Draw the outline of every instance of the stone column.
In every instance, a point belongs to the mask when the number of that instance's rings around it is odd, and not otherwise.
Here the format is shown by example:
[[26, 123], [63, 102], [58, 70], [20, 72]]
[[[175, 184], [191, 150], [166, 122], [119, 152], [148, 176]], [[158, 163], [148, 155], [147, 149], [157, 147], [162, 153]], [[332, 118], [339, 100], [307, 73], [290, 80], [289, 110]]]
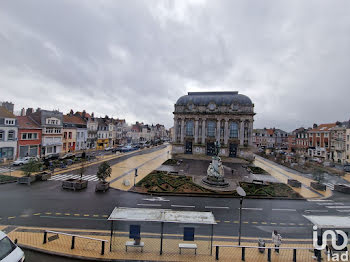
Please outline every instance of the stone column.
[[196, 118], [195, 119], [195, 123], [194, 138], [194, 143], [197, 144], [198, 142], [198, 120], [200, 119]]
[[205, 136], [206, 132], [206, 119], [204, 119], [206, 118], [202, 119], [202, 144], [205, 145], [205, 140], [206, 134]]
[[181, 120], [181, 143], [184, 143], [184, 126], [185, 120], [183, 117]]
[[252, 139], [253, 125], [253, 120], [252, 120], [250, 121], [249, 122], [248, 137], [248, 145], [251, 146], [253, 145]]
[[244, 143], [244, 122], [242, 119], [240, 122], [240, 130], [239, 134], [240, 140], [240, 145], [242, 145], [243, 147]]
[[221, 119], [217, 119], [217, 124], [216, 133], [217, 131], [216, 135], [216, 139], [219, 143], [220, 142], [220, 138], [221, 126]]
[[173, 142], [177, 143], [175, 142], [177, 142], [178, 124], [178, 119], [176, 116], [174, 119], [174, 127]]
[[229, 130], [228, 126], [229, 120], [228, 118], [225, 118], [224, 134], [224, 145], [227, 145], [228, 143], [229, 134]]

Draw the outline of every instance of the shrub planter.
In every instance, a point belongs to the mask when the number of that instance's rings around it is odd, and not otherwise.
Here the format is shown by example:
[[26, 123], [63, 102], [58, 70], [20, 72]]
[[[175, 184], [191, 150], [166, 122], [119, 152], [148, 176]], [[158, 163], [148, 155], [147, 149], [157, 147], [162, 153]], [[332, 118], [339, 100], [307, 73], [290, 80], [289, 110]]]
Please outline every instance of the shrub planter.
[[20, 177], [17, 179], [17, 183], [20, 184], [25, 184], [29, 185], [33, 182], [36, 181], [36, 177], [34, 176], [22, 176], [24, 177]]
[[345, 185], [341, 184], [337, 185], [335, 185], [334, 188], [335, 191], [347, 194], [350, 194], [350, 186]]
[[318, 182], [311, 182], [310, 185], [313, 189], [322, 191], [326, 191], [326, 185], [323, 184]]
[[108, 190], [110, 185], [110, 183], [108, 182], [98, 182], [96, 185], [95, 192], [99, 191], [103, 191], [104, 192]]
[[288, 179], [288, 185], [289, 185], [296, 188], [300, 188], [301, 186], [301, 182], [297, 181], [299, 180], [292, 179]]
[[43, 172], [41, 173], [35, 175], [37, 176], [35, 176], [37, 181], [46, 181], [51, 178], [51, 173], [47, 172]]
[[62, 188], [65, 189], [70, 189], [74, 190], [74, 191], [83, 189], [87, 187], [88, 183], [88, 181], [86, 180], [75, 179], [71, 178], [72, 179], [68, 179], [62, 182]]

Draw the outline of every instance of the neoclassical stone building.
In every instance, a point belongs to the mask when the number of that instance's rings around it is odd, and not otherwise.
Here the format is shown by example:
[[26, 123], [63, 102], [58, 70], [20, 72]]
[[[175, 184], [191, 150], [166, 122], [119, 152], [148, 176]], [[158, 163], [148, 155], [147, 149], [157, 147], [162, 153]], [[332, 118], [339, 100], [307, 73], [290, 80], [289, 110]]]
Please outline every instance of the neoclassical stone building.
[[250, 98], [237, 92], [189, 92], [188, 95], [183, 96], [178, 99], [175, 105], [174, 118], [174, 131], [172, 147], [172, 151], [175, 155], [179, 153], [212, 155], [214, 152], [214, 142], [219, 140], [221, 145], [220, 156], [227, 156], [236, 157], [239, 151], [248, 149], [252, 144], [252, 135], [254, 116], [254, 105]]

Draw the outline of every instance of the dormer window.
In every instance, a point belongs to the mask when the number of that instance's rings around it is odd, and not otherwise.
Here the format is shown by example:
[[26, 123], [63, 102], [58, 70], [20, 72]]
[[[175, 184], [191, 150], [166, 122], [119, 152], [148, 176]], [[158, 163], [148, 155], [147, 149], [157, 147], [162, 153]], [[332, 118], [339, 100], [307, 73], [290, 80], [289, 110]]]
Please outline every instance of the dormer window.
[[8, 125], [15, 125], [15, 120], [13, 119], [5, 119], [5, 124]]
[[209, 110], [211, 110], [212, 111], [216, 109], [216, 104], [212, 102], [212, 104], [211, 102], [208, 106]]

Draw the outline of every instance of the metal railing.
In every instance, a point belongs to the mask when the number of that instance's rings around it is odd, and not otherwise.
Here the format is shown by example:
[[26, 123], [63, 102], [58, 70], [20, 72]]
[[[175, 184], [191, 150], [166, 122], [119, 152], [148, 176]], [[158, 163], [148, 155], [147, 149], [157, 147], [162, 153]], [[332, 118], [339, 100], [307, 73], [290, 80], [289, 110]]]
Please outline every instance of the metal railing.
[[49, 233], [53, 234], [70, 236], [72, 237], [71, 248], [72, 249], [76, 248], [75, 247], [75, 238], [80, 238], [99, 241], [101, 242], [101, 255], [104, 255], [105, 251], [105, 243], [110, 241], [107, 240], [94, 238], [78, 235], [74, 234], [70, 234], [61, 232], [46, 230], [44, 232], [43, 244], [46, 244], [48, 239], [47, 234]]
[[[214, 245], [215, 247], [215, 259], [219, 261], [219, 254], [220, 248], [241, 248], [241, 261], [245, 261], [245, 252], [246, 248], [255, 248], [259, 250], [260, 249], [267, 249], [268, 253], [267, 254], [267, 262], [271, 262], [271, 250], [276, 248], [274, 247], [269, 247], [249, 246], [229, 245]], [[310, 248], [290, 247], [278, 247], [279, 250], [293, 250], [293, 256], [292, 260], [293, 262], [297, 262], [297, 250], [309, 250], [313, 251], [315, 249], [311, 248]], [[322, 258], [321, 257], [321, 251], [317, 253], [317, 262], [321, 262]]]

